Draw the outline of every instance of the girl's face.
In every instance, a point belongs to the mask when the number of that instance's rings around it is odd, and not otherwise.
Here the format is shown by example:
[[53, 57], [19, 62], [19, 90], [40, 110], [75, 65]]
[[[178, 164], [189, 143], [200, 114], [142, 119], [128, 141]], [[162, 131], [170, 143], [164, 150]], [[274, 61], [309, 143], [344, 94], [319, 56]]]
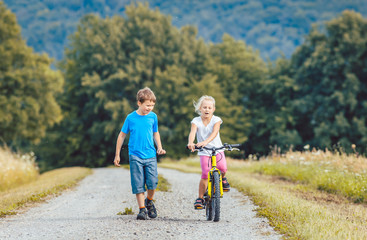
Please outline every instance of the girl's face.
[[148, 114], [152, 111], [155, 105], [155, 103], [154, 102], [150, 100], [147, 100], [142, 103], [139, 100], [138, 103], [139, 108], [138, 110], [139, 114], [143, 115], [147, 115]]
[[204, 117], [211, 117], [213, 114], [215, 110], [214, 103], [212, 101], [208, 100], [204, 100], [201, 105], [200, 108], [201, 116]]

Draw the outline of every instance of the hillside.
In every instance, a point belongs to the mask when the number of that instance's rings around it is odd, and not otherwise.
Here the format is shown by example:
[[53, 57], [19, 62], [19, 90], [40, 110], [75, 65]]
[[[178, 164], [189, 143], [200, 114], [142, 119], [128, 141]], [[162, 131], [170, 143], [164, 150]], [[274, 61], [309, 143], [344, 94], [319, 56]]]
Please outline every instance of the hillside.
[[80, 18], [85, 14], [93, 13], [103, 17], [124, 14], [125, 6], [137, 2], [148, 2], [151, 8], [158, 8], [164, 14], [171, 15], [173, 25], [180, 27], [187, 25], [195, 25], [198, 29], [198, 36], [203, 38], [208, 42], [221, 42], [223, 34], [227, 33], [238, 40], [243, 40], [247, 44], [260, 51], [262, 57], [274, 60], [283, 53], [287, 58], [293, 53], [296, 47], [300, 45], [314, 23], [321, 23], [336, 17], [345, 9], [350, 9], [360, 12], [363, 16], [367, 16], [367, 2], [363, 0], [285, 0], [281, 1], [267, 0], [260, 1], [252, 0], [243, 1], [239, 0], [206, 0], [202, 1], [188, 0], [175, 0], [169, 1], [157, 0], [140, 1], [136, 0], [17, 0], [4, 0], [5, 4], [15, 13], [22, 28], [22, 33], [28, 44], [38, 52], [45, 52], [59, 61], [63, 56], [64, 49], [68, 42], [67, 37], [75, 31]]

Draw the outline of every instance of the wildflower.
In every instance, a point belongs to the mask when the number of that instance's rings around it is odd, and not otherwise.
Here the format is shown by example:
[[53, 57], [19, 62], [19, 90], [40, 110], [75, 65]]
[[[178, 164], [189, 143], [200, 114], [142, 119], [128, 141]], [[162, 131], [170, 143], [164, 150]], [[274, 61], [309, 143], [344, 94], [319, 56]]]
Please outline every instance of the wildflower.
[[304, 146], [304, 149], [307, 150], [310, 148], [310, 145], [308, 144]]

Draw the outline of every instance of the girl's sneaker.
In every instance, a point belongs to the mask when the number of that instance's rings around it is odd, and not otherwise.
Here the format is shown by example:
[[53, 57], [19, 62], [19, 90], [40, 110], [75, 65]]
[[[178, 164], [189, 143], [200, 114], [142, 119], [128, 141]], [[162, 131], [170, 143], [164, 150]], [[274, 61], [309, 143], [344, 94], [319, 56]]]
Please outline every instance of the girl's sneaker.
[[140, 220], [146, 220], [147, 218], [147, 212], [146, 208], [142, 208], [139, 210], [139, 214], [137, 215], [137, 219]]
[[197, 198], [194, 204], [194, 208], [197, 210], [200, 210], [205, 208], [204, 203], [204, 199], [200, 198]]
[[228, 182], [226, 177], [223, 177], [222, 182], [223, 187], [223, 191], [226, 192], [230, 191], [230, 184]]
[[147, 209], [149, 218], [156, 218], [157, 216], [157, 212], [155, 206], [153, 202], [153, 200], [151, 200], [149, 201], [146, 197], [145, 201], [145, 205]]

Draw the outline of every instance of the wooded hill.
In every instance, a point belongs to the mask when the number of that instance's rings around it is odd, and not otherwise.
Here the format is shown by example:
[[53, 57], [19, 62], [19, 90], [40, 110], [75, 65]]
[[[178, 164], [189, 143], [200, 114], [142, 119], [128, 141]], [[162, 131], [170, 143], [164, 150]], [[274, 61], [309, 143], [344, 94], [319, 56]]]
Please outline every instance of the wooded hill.
[[[0, 2], [0, 95], [0, 137], [3, 142], [18, 149], [33, 150], [44, 168], [76, 165], [89, 166], [105, 166], [113, 161], [116, 138], [127, 115], [136, 108], [136, 91], [148, 85], [157, 95], [156, 111], [163, 144], [169, 157], [177, 158], [189, 154], [185, 148], [192, 118], [196, 116], [192, 102], [204, 94], [213, 96], [217, 102], [215, 114], [222, 118], [221, 135], [223, 142], [245, 144], [245, 154], [267, 154], [273, 145], [287, 151], [291, 146], [301, 149], [308, 143], [311, 147], [351, 151], [366, 152], [367, 140], [367, 37], [367, 20], [358, 13], [349, 10], [329, 21], [319, 29], [312, 30], [306, 37], [303, 44], [295, 51], [290, 59], [279, 59], [273, 63], [264, 62], [259, 53], [242, 41], [236, 41], [231, 35], [224, 35], [222, 42], [209, 44], [198, 38], [198, 30], [192, 26], [178, 28], [172, 25], [171, 19], [157, 10], [152, 10], [143, 5], [126, 7], [125, 17], [102, 18], [95, 15], [87, 15], [82, 18], [77, 29], [70, 37], [70, 43], [57, 70], [52, 70], [49, 56], [36, 54], [23, 40], [14, 14]], [[353, 143], [357, 148], [350, 148]]]
[[22, 28], [22, 33], [28, 45], [34, 48], [36, 52], [45, 52], [50, 56], [58, 60], [62, 59], [65, 47], [69, 43], [67, 37], [74, 32], [79, 21], [85, 14], [92, 13], [102, 17], [118, 15], [125, 15], [126, 7], [132, 3], [147, 2], [151, 9], [159, 8], [161, 13], [172, 16], [172, 24], [177, 27], [189, 25], [197, 27], [198, 31], [198, 37], [203, 37], [206, 43], [210, 41], [216, 43], [222, 42], [223, 34], [227, 33], [236, 40], [242, 40], [259, 51], [264, 60], [268, 57], [273, 61], [283, 53], [286, 57], [290, 57], [296, 47], [303, 43], [305, 37], [309, 32], [313, 23], [322, 23], [338, 16], [345, 10], [353, 10], [367, 17], [367, 2], [363, 0], [286, 0], [279, 1], [271, 0], [248, 0], [244, 1], [234, 0], [174, 0], [170, 1], [164, 0], [4, 0], [7, 6], [15, 13]]

